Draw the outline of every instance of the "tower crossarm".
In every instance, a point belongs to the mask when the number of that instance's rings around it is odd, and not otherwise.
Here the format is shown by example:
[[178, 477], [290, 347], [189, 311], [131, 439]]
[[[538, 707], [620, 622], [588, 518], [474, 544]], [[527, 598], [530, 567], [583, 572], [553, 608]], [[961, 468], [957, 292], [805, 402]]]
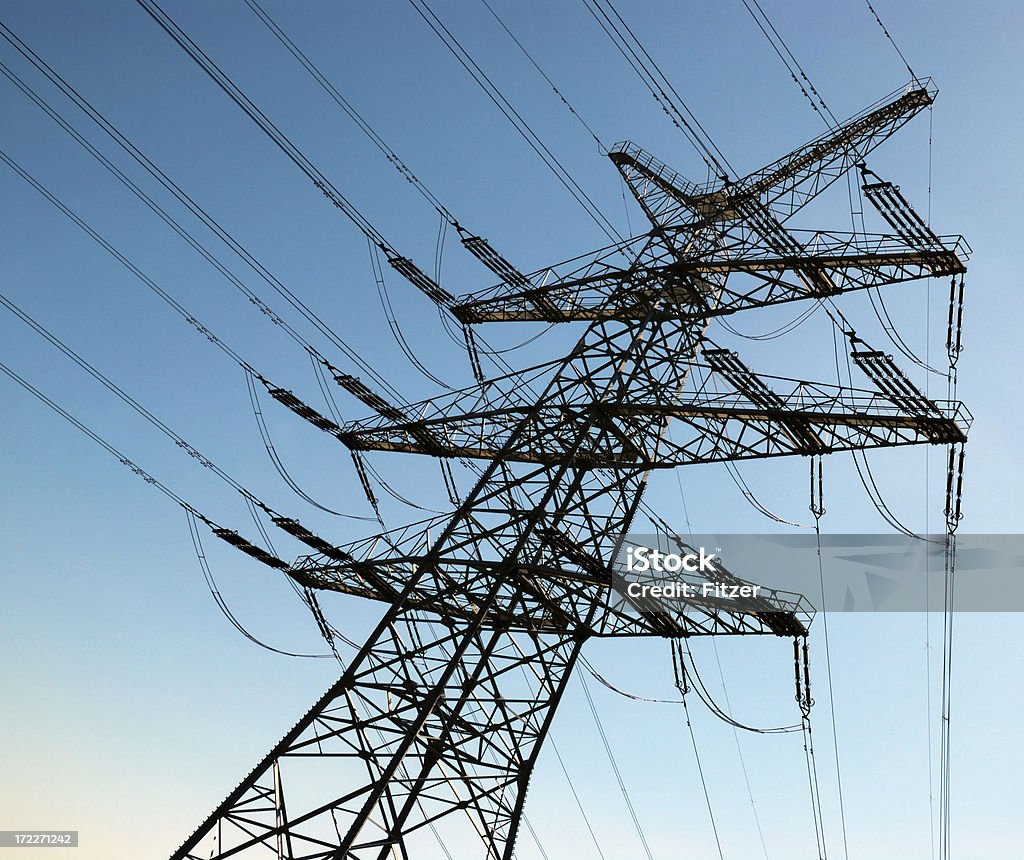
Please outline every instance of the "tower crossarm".
[[[587, 628], [588, 635], [611, 636], [669, 636], [754, 634], [801, 635], [810, 621], [810, 609], [801, 597], [760, 586], [758, 598], [733, 600], [703, 594], [699, 586], [705, 581], [748, 584], [737, 578], [693, 578], [697, 593], [674, 606], [665, 606], [648, 598], [631, 599], [623, 588], [613, 588], [610, 576], [595, 577], [570, 566], [534, 565], [523, 569], [524, 582], [543, 583], [543, 589], [514, 613], [495, 606], [488, 607], [485, 627], [546, 633], [563, 633]], [[423, 559], [411, 558], [366, 561], [359, 563], [339, 563], [329, 557], [314, 555], [298, 558], [288, 574], [305, 586], [318, 590], [333, 591], [388, 603]], [[449, 581], [447, 588], [434, 590], [422, 585], [407, 604], [421, 611], [464, 622], [475, 620], [479, 607], [474, 602], [497, 567], [496, 562], [468, 564], [450, 561], [447, 566]], [[604, 611], [593, 620], [568, 615], [558, 608], [595, 603], [603, 605]], [[373, 582], [388, 582], [384, 590], [366, 577], [371, 568]]]
[[[546, 464], [571, 456], [574, 469], [669, 468], [685, 465], [787, 455], [805, 455], [922, 443], [945, 444], [964, 441], [971, 419], [962, 403], [933, 400], [930, 410], [910, 410], [884, 393], [799, 382], [790, 394], [771, 400], [754, 387], [717, 394], [709, 389], [674, 399], [653, 394], [612, 403], [550, 406], [535, 413], [534, 443], [504, 454], [511, 461]], [[341, 436], [350, 448], [366, 451], [395, 451], [456, 458], [489, 459], [497, 456], [510, 432], [521, 425], [527, 409], [482, 410], [472, 414], [455, 414], [402, 424], [372, 422], [371, 426], [347, 425]], [[569, 451], [568, 442], [585, 419], [608, 430], [595, 445]], [[652, 456], [655, 438], [665, 419], [675, 419], [685, 430], [674, 433], [676, 444], [661, 438], [656, 457]], [[421, 440], [428, 435], [434, 441], [428, 446]]]
[[894, 93], [832, 130], [729, 186], [728, 193], [730, 200], [758, 199], [771, 206], [782, 220], [787, 219], [872, 151], [917, 114], [932, 104], [938, 92], [930, 80], [915, 80], [906, 88]]
[[929, 80], [915, 80], [906, 88], [891, 94], [840, 125], [767, 165], [735, 181], [722, 177], [700, 186], [684, 179], [653, 156], [628, 141], [613, 146], [609, 156], [652, 223], [659, 228], [685, 223], [691, 226], [734, 218], [737, 206], [746, 201], [758, 201], [770, 207], [779, 220], [785, 221], [866, 156], [918, 113], [933, 103], [937, 91]]
[[607, 155], [626, 181], [631, 191], [653, 225], [666, 225], [678, 220], [681, 211], [700, 212], [702, 200], [713, 186], [705, 186], [688, 180], [666, 164], [630, 141], [625, 141], [614, 145]]
[[[462, 299], [453, 310], [462, 322], [527, 321], [565, 322], [604, 319], [635, 320], [646, 316], [657, 299], [662, 303], [658, 312], [664, 318], [696, 318], [728, 315], [743, 310], [928, 278], [964, 273], [970, 250], [961, 236], [937, 237], [938, 246], [917, 248], [896, 235], [853, 233], [838, 231], [786, 231], [799, 242], [799, 252], [781, 253], [777, 242], [751, 241], [709, 260], [678, 261], [667, 246], [650, 252], [655, 258], [639, 277], [636, 268], [594, 261], [580, 273], [526, 289], [502, 285], [481, 296]], [[714, 304], [708, 300], [707, 278], [715, 273], [728, 276]], [[620, 289], [631, 280], [636, 286], [631, 290]]]

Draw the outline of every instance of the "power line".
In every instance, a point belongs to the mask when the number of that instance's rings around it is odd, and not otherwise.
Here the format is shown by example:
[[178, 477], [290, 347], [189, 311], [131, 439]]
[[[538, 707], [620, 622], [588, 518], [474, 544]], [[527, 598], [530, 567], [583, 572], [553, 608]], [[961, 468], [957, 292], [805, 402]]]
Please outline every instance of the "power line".
[[[526, 278], [482, 237], [471, 234], [423, 181], [414, 173], [397, 153], [341, 93], [314, 62], [305, 54], [256, 0], [245, 0], [248, 6], [321, 87], [382, 153], [403, 178], [410, 183], [441, 217], [435, 261], [434, 284], [441, 284], [440, 262], [444, 241], [444, 225], [449, 224], [459, 233], [463, 246], [481, 262], [499, 276], [525, 282]], [[418, 370], [432, 381], [446, 388], [450, 387], [426, 369], [415, 355], [399, 330], [388, 299], [385, 310], [389, 324], [402, 351]], [[379, 292], [383, 285], [383, 276], [378, 262], [373, 264]], [[482, 380], [474, 350], [467, 344], [478, 381]], [[492, 360], [504, 351], [486, 348]], [[502, 361], [494, 361], [496, 367], [509, 368]], [[370, 240], [374, 248], [379, 247]]]
[[602, 860], [605, 860], [605, 856], [593, 827], [580, 798], [574, 782], [569, 773], [559, 750], [552, 737], [549, 742], [559, 763], [561, 769], [569, 784], [570, 790], [573, 796], [597, 851]]
[[[337, 188], [316, 166], [309, 158], [234, 82], [175, 22], [154, 0], [135, 0], [207, 75], [310, 180], [314, 186], [360, 230], [369, 241], [385, 252], [389, 264], [413, 285], [439, 306], [448, 307], [455, 298], [423, 271], [410, 259], [401, 255], [370, 222]], [[463, 243], [480, 258], [491, 264], [500, 263], [516, 274], [515, 269], [479, 237], [467, 237]], [[498, 368], [513, 372], [511, 367], [492, 350], [488, 354]]]
[[317, 189], [357, 227], [371, 242], [384, 251], [391, 266], [435, 303], [447, 307], [455, 298], [421, 270], [412, 260], [401, 255], [370, 222], [315, 165], [306, 155], [233, 81], [174, 21], [154, 0], [137, 0], [137, 2], [207, 75], [307, 177]]
[[190, 537], [209, 592], [219, 610], [232, 626], [237, 631], [250, 642], [264, 649], [280, 655], [299, 658], [330, 658], [336, 654], [313, 654], [292, 652], [272, 646], [249, 631], [231, 610], [223, 596], [215, 580], [204, 549], [195, 515], [191, 509], [186, 508]]
[[607, 148], [599, 136], [570, 102], [550, 77], [538, 63], [521, 41], [498, 14], [487, 0], [480, 0], [505, 32], [547, 83], [572, 116], [578, 121], [594, 141], [602, 154], [607, 154]]
[[653, 860], [653, 855], [620, 770], [587, 683], [585, 677], [581, 677], [581, 683], [589, 706], [618, 785], [648, 860]]
[[[253, 305], [275, 325], [279, 327], [302, 348], [322, 363], [330, 363], [319, 350], [276, 312], [217, 258], [189, 231], [67, 122], [21, 78], [0, 61], [0, 72], [25, 95], [51, 118], [125, 187], [131, 192], [222, 275]], [[343, 344], [346, 354], [357, 359], [361, 367], [365, 364], [347, 344]], [[379, 374], [373, 373], [375, 378], [379, 378]]]
[[202, 465], [210, 470], [246, 499], [256, 499], [259, 504], [263, 505], [251, 492], [191, 445], [165, 423], [71, 348], [67, 344], [44, 327], [6, 296], [0, 293], [0, 304], [116, 396], [123, 402]]
[[[262, 533], [270, 548], [274, 552], [270, 539], [263, 530], [254, 509], [258, 508], [273, 515], [272, 509], [251, 491], [188, 442], [168, 425], [69, 346], [60, 338], [52, 333], [6, 296], [0, 293], [0, 304], [92, 377], [204, 467], [208, 469], [241, 496], [252, 511], [257, 527]], [[331, 511], [328, 512], [356, 519], [368, 519]]]
[[[200, 565], [210, 592], [220, 610], [236, 630], [250, 641], [267, 650], [286, 656], [302, 658], [324, 658], [332, 655], [299, 653], [283, 650], [268, 644], [251, 633], [231, 611], [216, 585], [195, 524], [196, 518], [202, 519], [218, 536], [225, 531], [163, 484], [124, 455], [97, 433], [81, 422], [7, 366], [0, 363], [0, 370], [114, 456], [135, 474], [180, 505], [188, 515], [190, 532]], [[241, 495], [251, 512], [257, 527], [274, 556], [276, 551], [270, 538], [258, 518], [257, 507], [272, 515], [274, 511], [250, 491], [190, 444], [136, 400], [5, 296], [0, 293], [0, 304], [75, 363], [202, 465], [211, 471]], [[289, 577], [289, 581], [295, 588], [295, 584]]]
[[[732, 731], [748, 797], [765, 860], [769, 860], [769, 854], [760, 818], [753, 795], [749, 774], [736, 727], [732, 727]], [[724, 674], [716, 640], [712, 637], [712, 645], [720, 678], [722, 683], [722, 687], [725, 705], [729, 712], [732, 711], [725, 680]]]
[[212, 596], [221, 611], [233, 626], [248, 639], [263, 648], [287, 656], [306, 658], [330, 657], [330, 655], [304, 654], [286, 651], [269, 645], [253, 635], [241, 624], [228, 607], [215, 583], [199, 539], [198, 530], [195, 526], [195, 518], [200, 519], [218, 533], [215, 524], [168, 487], [139, 466], [110, 443], [1, 361], [0, 371], [49, 408], [55, 412], [109, 453], [136, 475], [158, 490], [185, 510], [189, 519], [190, 531], [203, 573]]
[[[0, 20], [0, 35], [69, 99], [78, 108], [193, 214], [218, 236], [245, 263], [348, 358], [400, 403], [405, 403], [404, 398], [351, 347], [295, 294], [290, 290], [190, 196], [123, 134], [99, 111]], [[86, 145], [72, 129], [25, 83], [12, 73], [7, 76], [79, 142]], [[257, 305], [262, 309], [267, 306], [260, 301]]]
[[[315, 80], [318, 84], [370, 140], [395, 168], [440, 215], [443, 219], [456, 228], [460, 227], [458, 220], [422, 180], [414, 173], [394, 150], [344, 96], [313, 61], [303, 52], [274, 19], [256, 0], [244, 0], [249, 7], [280, 42]], [[434, 280], [439, 282], [437, 275]]]
[[[224, 353], [248, 375], [254, 376], [270, 389], [272, 385], [230, 346], [199, 320], [184, 306], [168, 293], [91, 227], [88, 223], [69, 208], [5, 153], [0, 149], [0, 160], [5, 163], [124, 266], [140, 281], [184, 319], [186, 323]], [[303, 498], [325, 511], [357, 519], [363, 518], [333, 511], [317, 503], [300, 490], [296, 490]]]
[[135, 0], [153, 19], [220, 88], [311, 181], [335, 207], [341, 210], [361, 232], [391, 254], [397, 254], [369, 221], [333, 184], [310, 160], [303, 152], [234, 82], [175, 22], [154, 0]]
[[[821, 519], [824, 513], [822, 465], [820, 457], [811, 457], [810, 476], [810, 509], [815, 521], [816, 550], [821, 594], [821, 604], [822, 632], [825, 649], [826, 673], [829, 697], [829, 710], [831, 721], [841, 828], [844, 856], [848, 860], [849, 856], [844, 798], [837, 731], [828, 627], [820, 527]], [[818, 470], [815, 474], [815, 464]]]
[[611, 222], [607, 219], [593, 201], [505, 96], [424, 0], [408, 0], [412, 6], [478, 85], [562, 184], [612, 242], [622, 241], [622, 237]]
[[[775, 52], [786, 68], [792, 79], [809, 102], [813, 110], [818, 113], [829, 128], [837, 127], [839, 122], [812, 82], [807, 74], [763, 8], [758, 0], [742, 0], [743, 4]], [[753, 7], [749, 4], [753, 1]]]
[[608, 10], [602, 7], [599, 0], [583, 0], [585, 7], [643, 83], [670, 120], [691, 144], [711, 171], [721, 178], [729, 171], [736, 173], [724, 155], [711, 139], [703, 127], [634, 33], [609, 0], [605, 0]]
[[237, 352], [205, 326], [182, 305], [98, 233], [86, 222], [47, 189], [4, 152], [0, 150], [0, 159], [60, 211], [87, 234], [176, 312], [193, 328], [224, 353], [235, 363], [244, 370], [254, 370]]
[[[689, 689], [686, 679], [685, 666], [681, 658], [681, 650], [675, 642], [674, 646], [672, 653], [673, 659], [673, 665], [676, 670], [676, 685], [680, 692], [686, 723], [689, 733], [701, 784], [718, 853], [720, 860], [724, 860], [724, 855], [707, 784], [694, 731], [690, 717], [686, 695]], [[677, 650], [679, 658], [677, 663]]]
[[55, 401], [50, 398], [5, 364], [0, 361], [0, 371], [74, 426], [113, 456], [127, 468], [187, 511], [196, 511], [193, 507], [164, 484], [140, 467], [101, 436], [64, 409]]
[[914, 72], [906, 58], [887, 28], [872, 4], [869, 0], [864, 0], [870, 12], [881, 29], [885, 37], [893, 47], [910, 74], [912, 79], [916, 80], [917, 76]]

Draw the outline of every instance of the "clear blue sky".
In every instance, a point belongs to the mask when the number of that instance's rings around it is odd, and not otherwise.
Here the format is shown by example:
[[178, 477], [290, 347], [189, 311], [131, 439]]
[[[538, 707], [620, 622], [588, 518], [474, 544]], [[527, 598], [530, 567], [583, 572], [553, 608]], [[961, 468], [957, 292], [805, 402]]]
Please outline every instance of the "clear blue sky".
[[[78, 828], [83, 859], [167, 855], [333, 679], [332, 662], [283, 658], [252, 646], [227, 624], [208, 595], [179, 509], [5, 378], [0, 378], [0, 663], [2, 756], [0, 828]], [[437, 392], [407, 361], [386, 329], [364, 239], [195, 67], [135, 3], [0, 0], [1, 18], [413, 401]], [[880, 0], [876, 6], [917, 72], [936, 79], [931, 209], [937, 231], [964, 234], [973, 246], [960, 391], [976, 418], [968, 458], [965, 531], [1020, 531], [1021, 306], [1014, 274], [1021, 74], [1019, 3]], [[269, 12], [456, 215], [526, 271], [584, 252], [605, 240], [403, 0], [366, 4], [265, 2]], [[257, 432], [242, 373], [6, 167], [0, 166], [2, 290], [267, 502], [339, 542], [367, 535], [372, 525], [328, 517], [293, 496], [271, 467]], [[850, 857], [930, 857], [928, 723], [937, 749], [937, 684], [928, 710], [926, 665], [938, 681], [939, 622], [915, 615], [831, 616], [831, 650]], [[270, 378], [325, 408], [303, 353], [6, 80], [0, 79], [0, 146]], [[298, 67], [241, 0], [166, 0], [165, 8], [399, 249], [432, 271], [438, 218]], [[716, 3], [621, 0], [618, 7], [730, 160], [744, 171], [759, 167], [822, 130], [738, 0]], [[961, 857], [1010, 858], [1020, 855], [1018, 722], [1024, 619], [1015, 614], [958, 615], [953, 734], [953, 848]], [[494, 2], [495, 7], [606, 143], [629, 138], [697, 180], [704, 177], [699, 163], [579, 3]], [[597, 688], [595, 696], [656, 858], [715, 856], [714, 842], [679, 707], [631, 702]], [[254, 529], [239, 498], [4, 311], [0, 316], [0, 357], [211, 517], [251, 535]], [[644, 229], [639, 208], [624, 202], [617, 174], [477, 0], [439, 0], [433, 6], [621, 231]], [[765, 8], [838, 116], [851, 114], [906, 82], [906, 71], [861, 1], [764, 0]], [[793, 736], [738, 738], [770, 858], [812, 857], [813, 839], [800, 744]], [[571, 690], [552, 732], [609, 860], [637, 856], [640, 848], [578, 684]], [[694, 643], [695, 656], [719, 693], [724, 678], [735, 713], [758, 725], [794, 718], [788, 641], [720, 641]], [[207, 551], [225, 598], [253, 632], [282, 649], [321, 651], [316, 627], [279, 576], [208, 538]], [[763, 856], [732, 732], [695, 704], [691, 709], [726, 857]], [[264, 405], [279, 452], [306, 489], [331, 507], [369, 513], [345, 450], [273, 403]], [[871, 456], [886, 498], [912, 528], [941, 527], [943, 452], [904, 449]], [[550, 856], [597, 856], [556, 760], [546, 757], [533, 783], [527, 811]], [[747, 506], [721, 466], [682, 474], [694, 531], [764, 531], [773, 525]], [[763, 371], [832, 379], [830, 327], [819, 313], [796, 334], [765, 347], [715, 332]], [[459, 386], [472, 382], [465, 358], [448, 340], [430, 303], [395, 275], [388, 282], [403, 330], [431, 368]], [[641, 695], [673, 697], [665, 642], [597, 642], [589, 656], [604, 675]], [[0, 57], [274, 305], [270, 294], [2, 42]], [[889, 292], [890, 309], [914, 348], [942, 363], [946, 284], [908, 287]], [[929, 116], [925, 113], [871, 160], [923, 211], [927, 205]], [[885, 529], [843, 457], [826, 461], [827, 530], [872, 532]], [[746, 466], [743, 474], [768, 506], [791, 519], [806, 520], [806, 462], [793, 460]], [[434, 464], [381, 455], [372, 461], [405, 494], [427, 506], [445, 505]], [[820, 685], [816, 724], [830, 854], [841, 856], [828, 707]], [[448, 235], [442, 283], [456, 294], [488, 286], [491, 279]], [[326, 598], [334, 621], [358, 641], [382, 610], [376, 604]], [[674, 525], [686, 526], [674, 477], [655, 480], [650, 499]], [[891, 349], [862, 295], [843, 304], [877, 346]], [[555, 331], [520, 353], [523, 361], [564, 350], [572, 333]], [[803, 225], [847, 228], [843, 193]], [[744, 333], [764, 332], [794, 316], [787, 310], [734, 321]], [[385, 517], [395, 526], [422, 515], [386, 498]], [[534, 329], [487, 331], [494, 344], [514, 344]], [[813, 638], [816, 678], [825, 676], [819, 626]], [[540, 856], [529, 840], [520, 839], [520, 860]], [[353, 369], [321, 339], [314, 340], [340, 367]], [[301, 552], [282, 537], [282, 555]]]

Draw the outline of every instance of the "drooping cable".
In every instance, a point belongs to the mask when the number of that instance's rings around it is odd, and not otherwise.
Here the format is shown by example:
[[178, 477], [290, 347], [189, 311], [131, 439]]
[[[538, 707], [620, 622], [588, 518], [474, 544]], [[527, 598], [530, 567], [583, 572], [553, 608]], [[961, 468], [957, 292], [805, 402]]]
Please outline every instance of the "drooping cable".
[[809, 508], [814, 518], [815, 535], [821, 597], [820, 615], [822, 620], [822, 634], [824, 643], [827, 681], [833, 745], [844, 857], [848, 860], [849, 856], [844, 798], [838, 736], [835, 712], [836, 713], [830, 653], [830, 642], [828, 630], [828, 612], [824, 577], [820, 525], [826, 510], [823, 497], [823, 473], [820, 455], [810, 458], [810, 501]]
[[623, 204], [625, 217], [627, 228], [627, 235], [633, 236], [633, 232], [631, 224], [630, 208], [626, 193], [627, 186], [623, 177], [620, 172], [619, 176], [620, 192]]
[[720, 324], [729, 332], [743, 339], [753, 341], [768, 341], [777, 339], [795, 330], [811, 317], [820, 306], [820, 300], [815, 300], [808, 308], [801, 312], [792, 320], [766, 333], [755, 335], [745, 333], [738, 330], [724, 317], [719, 319]]
[[[259, 511], [274, 515], [272, 509], [208, 458], [202, 454], [134, 398], [126, 392], [6, 297], [0, 294], [0, 304], [7, 309], [101, 384], [206, 468], [210, 470], [241, 496], [250, 512], [256, 526], [272, 556], [276, 559], [277, 551], [259, 516]], [[321, 656], [296, 654], [269, 647], [251, 636], [237, 620], [216, 593], [215, 597], [225, 615], [238, 630], [257, 644], [290, 656]], [[149, 481], [144, 474], [122, 457], [123, 462]], [[200, 547], [196, 547], [201, 563], [205, 565], [205, 557]], [[196, 514], [191, 507], [178, 500], [192, 516]], [[212, 593], [217, 588], [212, 583], [212, 575], [207, 572]], [[214, 524], [207, 517], [200, 517], [213, 528]], [[297, 590], [297, 585], [289, 578], [293, 590]]]
[[[6, 365], [0, 362], [0, 371], [67, 421], [113, 456], [135, 474], [176, 503], [188, 514], [193, 542], [211, 594], [223, 614], [242, 635], [259, 646], [283, 655], [304, 658], [330, 657], [332, 655], [305, 654], [285, 651], [271, 646], [254, 636], [241, 624], [228, 607], [215, 583], [199, 538], [195, 520], [200, 519], [212, 528], [216, 525], [164, 484], [144, 470], [102, 437]], [[247, 497], [247, 501], [253, 504], [261, 503]], [[294, 586], [290, 576], [289, 581]]]
[[597, 671], [589, 661], [582, 655], [579, 659], [581, 663], [590, 675], [600, 684], [611, 691], [623, 697], [633, 701], [649, 703], [670, 704], [676, 705], [681, 704], [681, 700], [673, 699], [666, 699], [641, 696], [624, 690], [620, 687], [613, 684]]
[[446, 219], [442, 216], [439, 221], [437, 238], [435, 244], [435, 256], [434, 279], [438, 284], [442, 283], [442, 267], [447, 225]]
[[648, 860], [653, 860], [653, 855], [620, 770], [598, 712], [588, 685], [585, 678], [581, 678], [581, 683], [591, 712], [598, 730], [601, 740], [621, 793]]
[[947, 371], [932, 366], [926, 361], [918, 357], [899, 333], [886, 306], [881, 292], [876, 286], [867, 290], [869, 300], [876, 317], [888, 339], [900, 353], [914, 364], [930, 374], [945, 376]]
[[[750, 778], [737, 728], [732, 726], [732, 731], [748, 797], [765, 860], [769, 860], [769, 854], [762, 825], [753, 794]], [[722, 689], [726, 708], [731, 714], [732, 710], [725, 681], [725, 676], [721, 661], [716, 638], [711, 636], [712, 645]]]
[[438, 515], [446, 513], [446, 512], [431, 508], [414, 502], [394, 489], [389, 482], [384, 479], [372, 464], [364, 460], [363, 464], [366, 471], [386, 493], [397, 501], [415, 510]]
[[221, 613], [242, 636], [259, 647], [280, 655], [299, 658], [329, 659], [336, 656], [332, 653], [320, 654], [313, 654], [290, 652], [270, 645], [253, 634], [238, 620], [223, 597], [214, 578], [204, 549], [195, 515], [191, 509], [186, 508], [189, 530], [196, 556], [209, 591]]
[[457, 390], [428, 369], [420, 360], [406, 338], [399, 323], [389, 294], [380, 259], [378, 247], [368, 240], [368, 246], [372, 272], [380, 302], [387, 322], [392, 335], [400, 349], [415, 369], [432, 382], [448, 391]]
[[259, 402], [258, 393], [255, 383], [255, 376], [251, 373], [246, 373], [246, 381], [255, 420], [267, 454], [279, 475], [295, 494], [314, 507], [324, 512], [332, 515], [360, 521], [375, 521], [375, 517], [356, 515], [338, 511], [325, 505], [307, 493], [292, 476], [280, 456], [273, 441]]
[[746, 501], [758, 512], [777, 523], [793, 526], [799, 528], [810, 528], [810, 526], [787, 519], [773, 512], [758, 499], [743, 477], [739, 469], [735, 464], [725, 461], [726, 470]]
[[688, 681], [694, 682], [689, 686], [714, 715], [727, 724], [744, 731], [759, 734], [786, 734], [800, 731], [800, 726], [796, 724], [766, 728], [750, 726], [736, 719], [715, 701], [703, 680], [699, 671], [688, 644], [684, 639], [683, 644], [689, 664], [687, 672]]
[[335, 423], [341, 426], [344, 422], [341, 411], [334, 396], [329, 383], [324, 372], [324, 366], [323, 362], [319, 361], [315, 355], [310, 354], [310, 359], [313, 371], [325, 403]]
[[874, 477], [867, 457], [862, 452], [852, 451], [852, 457], [860, 482], [872, 504], [885, 522], [892, 528], [902, 534], [913, 539], [927, 541], [931, 539], [918, 534], [909, 527], [892, 511], [881, 492]]
[[[851, 454], [860, 482], [872, 504], [886, 523], [894, 529], [907, 536], [920, 541], [929, 541], [929, 537], [919, 535], [903, 523], [887, 504], [873, 476], [870, 465], [864, 452], [853, 450]], [[852, 325], [830, 298], [824, 308], [833, 325], [833, 341], [837, 384], [843, 384], [839, 351], [839, 336], [864, 343], [862, 339], [858, 338]], [[846, 353], [846, 381], [852, 386], [852, 373], [849, 354]]]
[[718, 853], [720, 860], [725, 860], [708, 788], [700, 756], [699, 749], [688, 708], [687, 695], [689, 691], [684, 664], [677, 658], [678, 644], [674, 640], [672, 654], [676, 685], [680, 693], [685, 719], [689, 733], [700, 780]]

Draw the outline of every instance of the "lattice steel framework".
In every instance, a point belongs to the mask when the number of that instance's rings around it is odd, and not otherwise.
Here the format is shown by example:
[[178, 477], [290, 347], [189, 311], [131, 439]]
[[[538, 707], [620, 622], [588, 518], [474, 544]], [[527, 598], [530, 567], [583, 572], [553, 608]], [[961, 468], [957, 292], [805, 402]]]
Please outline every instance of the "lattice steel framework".
[[[805, 633], [810, 615], [798, 598], [771, 592], [756, 600], [695, 602], [678, 611], [635, 606], [611, 588], [616, 552], [636, 513], [650, 470], [700, 463], [913, 444], [963, 443], [970, 418], [962, 406], [927, 399], [880, 353], [858, 353], [877, 390], [858, 390], [808, 382], [781, 382], [750, 370], [735, 354], [709, 343], [705, 332], [711, 317], [929, 277], [963, 275], [967, 250], [963, 240], [895, 227], [891, 236], [789, 230], [786, 221], [933, 100], [928, 82], [917, 82], [830, 132], [739, 181], [694, 185], [630, 143], [619, 146], [609, 155], [651, 221], [651, 232], [595, 253], [448, 303], [449, 310], [466, 323], [518, 320], [583, 321], [586, 330], [568, 355], [550, 363], [406, 409], [390, 406], [349, 376], [337, 380], [375, 409], [376, 417], [339, 426], [275, 389], [271, 394], [355, 451], [400, 451], [477, 461], [479, 479], [453, 513], [341, 547], [326, 546], [289, 566], [287, 573], [306, 587], [344, 592], [384, 602], [387, 611], [344, 673], [175, 853], [176, 860], [236, 856], [375, 860], [439, 856], [434, 828], [452, 825], [477, 832], [480, 858], [510, 860], [534, 764], [582, 647], [590, 637]], [[888, 198], [887, 220], [913, 216]], [[672, 418], [682, 427], [669, 442], [666, 430]]]

